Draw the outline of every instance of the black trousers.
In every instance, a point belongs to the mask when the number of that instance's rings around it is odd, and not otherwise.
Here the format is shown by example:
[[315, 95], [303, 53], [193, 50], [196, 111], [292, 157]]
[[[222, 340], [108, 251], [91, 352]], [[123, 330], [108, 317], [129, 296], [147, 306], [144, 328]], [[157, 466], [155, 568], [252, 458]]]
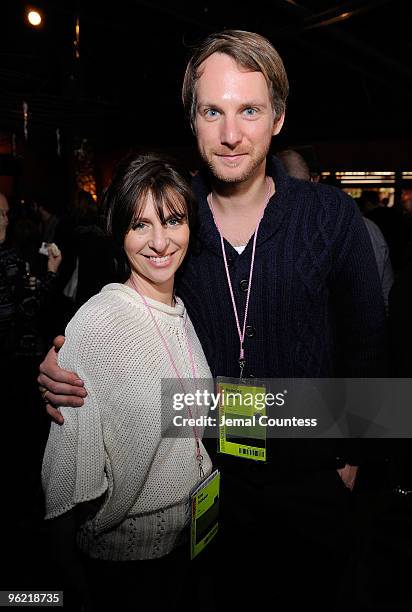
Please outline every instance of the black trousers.
[[208, 558], [202, 555], [190, 562], [190, 552], [188, 543], [174, 550], [170, 554], [158, 559], [138, 561], [104, 561], [85, 558], [84, 561], [89, 585], [91, 602], [90, 609], [95, 612], [107, 609], [126, 611], [139, 609], [166, 610], [170, 612], [187, 612], [195, 610], [213, 612], [214, 607], [205, 578], [208, 574]]
[[356, 528], [353, 518], [353, 496], [343, 483], [335, 470], [319, 470], [275, 475], [269, 484], [258, 484], [233, 471], [222, 473], [221, 518], [221, 528], [219, 539], [215, 544], [215, 558], [210, 561], [210, 566], [214, 567], [214, 598], [217, 610], [224, 610], [234, 606], [270, 608], [280, 611], [304, 610], [311, 608], [333, 612], [336, 608], [351, 555], [356, 549]]

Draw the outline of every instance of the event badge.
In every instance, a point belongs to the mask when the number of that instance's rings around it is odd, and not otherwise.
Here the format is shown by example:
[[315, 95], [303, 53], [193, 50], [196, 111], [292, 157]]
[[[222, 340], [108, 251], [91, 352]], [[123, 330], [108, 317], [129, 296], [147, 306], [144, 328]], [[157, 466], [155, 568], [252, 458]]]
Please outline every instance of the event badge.
[[215, 470], [202, 482], [195, 488], [191, 495], [192, 518], [191, 523], [191, 536], [190, 540], [191, 548], [191, 559], [193, 560], [207, 546], [217, 533], [219, 525], [218, 521], [219, 507], [220, 474], [219, 470]]
[[267, 461], [266, 438], [266, 426], [261, 424], [260, 417], [266, 415], [266, 406], [265, 402], [266, 392], [266, 387], [255, 379], [253, 386], [247, 381], [222, 377], [217, 377], [217, 391], [219, 399], [219, 417], [218, 426], [219, 430], [218, 443], [218, 452], [236, 457], [250, 459], [263, 462]]

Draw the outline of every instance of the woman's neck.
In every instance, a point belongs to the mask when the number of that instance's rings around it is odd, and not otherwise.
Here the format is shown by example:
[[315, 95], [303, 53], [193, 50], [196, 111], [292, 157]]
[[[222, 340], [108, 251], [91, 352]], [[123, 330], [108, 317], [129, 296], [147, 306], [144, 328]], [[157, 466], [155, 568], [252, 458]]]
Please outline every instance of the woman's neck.
[[125, 284], [133, 289], [145, 297], [159, 302], [171, 307], [175, 307], [174, 288], [173, 278], [161, 285], [154, 285], [145, 279], [139, 276], [133, 271]]

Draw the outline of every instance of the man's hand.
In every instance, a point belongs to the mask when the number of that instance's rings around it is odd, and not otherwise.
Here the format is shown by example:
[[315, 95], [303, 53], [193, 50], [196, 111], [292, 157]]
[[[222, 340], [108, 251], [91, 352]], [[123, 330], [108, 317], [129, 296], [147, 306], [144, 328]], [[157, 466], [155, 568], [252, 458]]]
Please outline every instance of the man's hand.
[[344, 484], [348, 488], [352, 491], [355, 483], [358, 467], [359, 466], [354, 466], [347, 464], [344, 467], [337, 470]]
[[54, 346], [49, 351], [44, 360], [40, 365], [40, 374], [37, 380], [41, 387], [40, 391], [45, 402], [47, 412], [57, 424], [63, 424], [64, 420], [63, 415], [53, 406], [60, 406], [81, 407], [84, 403], [83, 398], [87, 396], [83, 381], [74, 373], [64, 370], [57, 365], [57, 354], [59, 350], [63, 345], [65, 340], [64, 336], [57, 336], [53, 342]]

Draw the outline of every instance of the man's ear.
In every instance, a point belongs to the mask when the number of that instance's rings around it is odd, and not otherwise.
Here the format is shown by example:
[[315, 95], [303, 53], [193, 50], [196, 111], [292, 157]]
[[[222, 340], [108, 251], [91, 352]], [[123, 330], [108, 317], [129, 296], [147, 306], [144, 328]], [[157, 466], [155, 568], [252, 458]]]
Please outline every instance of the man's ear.
[[278, 135], [282, 128], [284, 123], [285, 117], [285, 112], [283, 112], [279, 117], [275, 119], [273, 127], [272, 135], [274, 136]]

